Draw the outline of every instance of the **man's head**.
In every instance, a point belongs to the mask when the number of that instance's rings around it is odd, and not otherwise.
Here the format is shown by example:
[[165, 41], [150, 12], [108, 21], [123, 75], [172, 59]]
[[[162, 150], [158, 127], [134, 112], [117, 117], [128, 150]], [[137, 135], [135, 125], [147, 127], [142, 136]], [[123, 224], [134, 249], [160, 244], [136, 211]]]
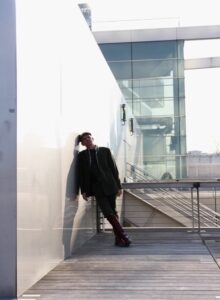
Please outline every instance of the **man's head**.
[[92, 148], [94, 146], [93, 142], [93, 138], [91, 133], [89, 132], [84, 132], [80, 135], [79, 136], [79, 142], [81, 142], [81, 144], [87, 148]]

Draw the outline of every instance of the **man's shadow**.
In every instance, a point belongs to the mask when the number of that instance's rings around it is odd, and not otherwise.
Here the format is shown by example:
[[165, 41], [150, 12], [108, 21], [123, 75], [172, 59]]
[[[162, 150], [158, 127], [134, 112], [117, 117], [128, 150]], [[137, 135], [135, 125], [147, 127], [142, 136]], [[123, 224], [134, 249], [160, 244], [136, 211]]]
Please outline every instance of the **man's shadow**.
[[[64, 257], [66, 258], [72, 255], [71, 254], [73, 244], [72, 237], [75, 226], [74, 225], [76, 217], [77, 217], [79, 192], [79, 187], [77, 171], [77, 160], [79, 151], [78, 148], [79, 140], [77, 135], [75, 142], [73, 153], [73, 159], [69, 169], [66, 182], [65, 201], [64, 213], [63, 224], [63, 236], [62, 236], [64, 248]], [[75, 235], [76, 237], [76, 232]]]

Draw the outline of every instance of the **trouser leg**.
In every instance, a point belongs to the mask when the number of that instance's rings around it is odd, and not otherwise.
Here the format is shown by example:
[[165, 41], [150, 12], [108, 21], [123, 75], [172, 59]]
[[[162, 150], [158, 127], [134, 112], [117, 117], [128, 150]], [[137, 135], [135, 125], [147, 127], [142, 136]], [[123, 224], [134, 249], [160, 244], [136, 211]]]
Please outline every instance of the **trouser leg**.
[[121, 246], [125, 246], [125, 247], [130, 245], [131, 243], [131, 241], [125, 233], [116, 216], [115, 215], [111, 215], [107, 217], [107, 219], [111, 225], [112, 225], [113, 229], [116, 239], [116, 245]]
[[98, 204], [104, 216], [107, 218], [107, 216], [112, 215], [117, 215], [116, 206], [116, 196], [114, 195], [107, 196], [103, 194], [104, 195], [96, 195], [95, 197]]
[[96, 199], [99, 206], [104, 215], [112, 226], [115, 236], [115, 244], [122, 247], [129, 246], [131, 242], [128, 237], [125, 233], [118, 220], [116, 208], [116, 202], [115, 204], [116, 195], [112, 195], [108, 196], [104, 195], [96, 195]]

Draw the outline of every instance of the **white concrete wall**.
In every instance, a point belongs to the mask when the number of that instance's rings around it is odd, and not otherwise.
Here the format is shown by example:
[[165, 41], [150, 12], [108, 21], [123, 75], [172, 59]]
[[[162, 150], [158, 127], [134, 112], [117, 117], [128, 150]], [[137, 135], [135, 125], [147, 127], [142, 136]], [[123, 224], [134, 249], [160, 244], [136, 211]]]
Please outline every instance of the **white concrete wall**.
[[10, 291], [11, 298], [16, 295], [16, 73], [15, 28], [15, 9], [13, 0], [1, 0], [0, 3], [0, 298], [6, 297]]
[[[86, 203], [81, 199], [71, 202], [65, 196], [67, 174], [73, 157], [74, 137], [83, 131], [91, 131], [98, 145], [107, 145], [111, 147], [118, 161], [123, 154], [123, 148], [120, 143], [121, 139], [120, 104], [122, 97], [117, 85], [84, 19], [73, 0], [16, 0], [17, 29], [17, 95], [18, 115], [17, 130], [18, 134], [17, 141], [17, 192], [18, 208], [17, 213], [18, 223], [18, 296], [45, 274], [74, 249], [95, 233], [94, 210], [95, 206], [93, 202]], [[124, 167], [119, 163], [120, 170]]]

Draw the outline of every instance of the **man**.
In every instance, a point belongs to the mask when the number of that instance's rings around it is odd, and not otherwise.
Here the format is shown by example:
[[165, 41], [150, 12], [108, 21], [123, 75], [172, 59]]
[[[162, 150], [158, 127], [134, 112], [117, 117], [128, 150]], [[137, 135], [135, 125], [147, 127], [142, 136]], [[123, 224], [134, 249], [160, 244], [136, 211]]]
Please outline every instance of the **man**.
[[78, 160], [77, 166], [79, 181], [79, 185], [83, 198], [87, 201], [89, 196], [95, 196], [97, 202], [104, 216], [109, 222], [112, 225], [115, 236], [115, 245], [122, 247], [128, 247], [131, 242], [121, 226], [118, 220], [116, 209], [116, 197], [121, 195], [122, 191], [117, 166], [109, 148], [103, 147], [98, 147], [94, 144], [92, 135], [88, 132], [84, 132], [79, 137], [79, 141], [87, 149], [79, 152], [77, 160]]

